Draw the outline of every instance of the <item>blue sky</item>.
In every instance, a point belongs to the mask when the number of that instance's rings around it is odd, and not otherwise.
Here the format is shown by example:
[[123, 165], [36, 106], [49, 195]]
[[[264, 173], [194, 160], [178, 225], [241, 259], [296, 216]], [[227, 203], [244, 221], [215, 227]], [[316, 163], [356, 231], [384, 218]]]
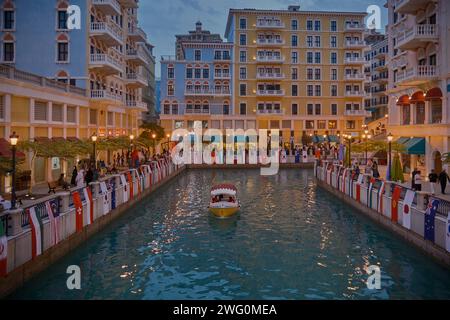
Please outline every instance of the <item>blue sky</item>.
[[214, 33], [219, 33], [223, 36], [227, 20], [228, 12], [230, 8], [286, 9], [288, 5], [296, 4], [300, 4], [302, 9], [307, 10], [352, 11], [360, 11], [365, 12], [369, 5], [378, 5], [382, 10], [382, 25], [384, 26], [387, 21], [387, 12], [383, 6], [387, 0], [270, 0], [140, 0], [139, 23], [146, 32], [150, 41], [155, 47], [155, 55], [157, 59], [156, 76], [160, 75], [159, 61], [161, 55], [174, 55], [175, 45], [175, 34], [181, 34], [194, 29], [195, 22], [199, 20], [203, 22], [203, 28], [209, 30]]

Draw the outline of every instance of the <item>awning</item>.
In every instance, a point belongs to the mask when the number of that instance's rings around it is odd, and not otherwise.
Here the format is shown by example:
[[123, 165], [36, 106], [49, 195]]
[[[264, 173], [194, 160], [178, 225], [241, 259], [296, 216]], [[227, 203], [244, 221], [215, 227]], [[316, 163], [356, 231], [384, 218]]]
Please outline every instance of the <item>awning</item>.
[[401, 144], [405, 144], [410, 138], [411, 137], [400, 137], [396, 142], [396, 143]]
[[[0, 138], [0, 157], [11, 158], [12, 158], [12, 149], [10, 143], [5, 139], [4, 138]], [[16, 152], [16, 157], [19, 158], [25, 158], [25, 154], [23, 152], [17, 151]]]
[[338, 143], [340, 142], [339, 138], [335, 135], [329, 135], [328, 137], [328, 141], [334, 143]]
[[425, 138], [421, 138], [415, 137], [409, 140], [404, 144], [406, 148], [406, 153], [412, 155], [412, 154], [417, 155], [424, 155], [425, 153]]
[[426, 95], [425, 100], [429, 101], [432, 100], [437, 100], [442, 99], [443, 95], [441, 89], [436, 87], [437, 88], [433, 88], [427, 91]]
[[315, 135], [314, 135], [312, 139], [313, 139], [313, 143], [320, 143], [324, 142], [324, 140], [323, 136]]
[[397, 106], [402, 106], [409, 105], [410, 103], [409, 97], [408, 95], [404, 95], [399, 98], [398, 97], [397, 103], [396, 101]]

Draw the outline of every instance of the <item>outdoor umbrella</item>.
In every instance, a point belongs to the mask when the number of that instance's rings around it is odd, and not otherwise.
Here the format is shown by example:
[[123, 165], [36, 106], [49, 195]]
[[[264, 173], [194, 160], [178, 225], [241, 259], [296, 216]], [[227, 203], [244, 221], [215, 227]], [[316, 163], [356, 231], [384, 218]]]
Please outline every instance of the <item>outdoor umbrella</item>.
[[338, 155], [338, 159], [339, 161], [343, 161], [344, 159], [345, 154], [345, 150], [344, 145], [340, 144], [339, 147]]
[[404, 181], [404, 177], [402, 167], [398, 153], [396, 154], [395, 154], [392, 165], [391, 174], [391, 180], [394, 181], [399, 181], [403, 183]]

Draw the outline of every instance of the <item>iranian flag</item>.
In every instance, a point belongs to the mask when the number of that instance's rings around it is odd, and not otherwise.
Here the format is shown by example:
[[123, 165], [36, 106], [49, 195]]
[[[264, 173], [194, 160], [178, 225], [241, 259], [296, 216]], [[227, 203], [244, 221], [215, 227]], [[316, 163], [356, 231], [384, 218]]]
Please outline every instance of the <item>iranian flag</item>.
[[8, 243], [5, 229], [2, 222], [0, 222], [0, 277], [2, 277], [6, 276], [7, 272], [7, 255], [8, 247], [7, 245]]
[[32, 247], [32, 259], [33, 259], [37, 256], [42, 254], [43, 250], [43, 227], [42, 220], [38, 214], [36, 212], [35, 207], [30, 207], [32, 208], [27, 209], [28, 216], [30, 227], [31, 225]]

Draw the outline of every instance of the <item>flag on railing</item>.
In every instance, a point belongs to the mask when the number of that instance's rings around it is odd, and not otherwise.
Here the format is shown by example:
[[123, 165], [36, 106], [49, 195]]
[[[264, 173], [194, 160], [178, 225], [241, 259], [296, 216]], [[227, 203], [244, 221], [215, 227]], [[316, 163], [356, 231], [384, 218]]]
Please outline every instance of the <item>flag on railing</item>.
[[2, 277], [6, 276], [7, 272], [7, 260], [8, 246], [8, 242], [5, 228], [4, 227], [2, 222], [0, 220], [0, 277]]
[[377, 194], [377, 203], [378, 203], [377, 207], [377, 211], [381, 214], [383, 214], [383, 196], [385, 188], [385, 183], [383, 180]]
[[103, 215], [106, 215], [110, 210], [109, 205], [108, 192], [106, 184], [103, 180], [101, 183], [100, 181], [100, 188], [103, 200]]
[[53, 246], [59, 243], [60, 239], [59, 230], [60, 222], [60, 218], [59, 211], [57, 207], [57, 204], [54, 202], [47, 201], [45, 204], [48, 217], [49, 217], [50, 225], [51, 245]]
[[436, 199], [429, 201], [426, 212], [425, 211], [424, 222], [424, 237], [425, 239], [433, 242], [434, 244], [435, 238], [435, 217], [440, 201]]
[[361, 174], [359, 174], [356, 184], [356, 197], [355, 197], [357, 202], [361, 202], [361, 185], [363, 181], [362, 181], [364, 176]]
[[397, 185], [395, 185], [394, 190], [392, 195], [391, 206], [391, 221], [396, 222], [398, 222], [398, 202], [400, 198], [401, 192], [401, 187]]
[[83, 228], [84, 225], [83, 220], [83, 207], [80, 195], [77, 190], [72, 193], [73, 198], [73, 202], [75, 207], [76, 221], [76, 232], [81, 232]]
[[134, 188], [133, 181], [130, 171], [127, 171], [127, 176], [129, 187], [129, 199], [132, 200], [134, 196]]
[[111, 210], [114, 210], [116, 207], [116, 179], [112, 179], [111, 182], [112, 186], [111, 191]]
[[368, 191], [367, 198], [367, 203], [369, 208], [372, 208], [372, 192], [375, 181], [376, 182], [375, 178], [371, 177], [370, 180]]
[[450, 252], [450, 211], [448, 214], [446, 225], [446, 248], [447, 252]]
[[414, 199], [415, 193], [414, 191], [408, 189], [404, 198], [403, 203], [402, 222], [404, 227], [408, 229], [411, 229], [411, 207]]
[[121, 174], [123, 175], [120, 175], [121, 183], [123, 187], [123, 203], [127, 203], [129, 194], [128, 187], [126, 180], [125, 175]]
[[349, 169], [345, 168], [342, 176], [342, 191], [345, 195], [346, 191], [346, 179], [348, 170]]
[[35, 207], [30, 207], [32, 208], [27, 209], [28, 218], [31, 229], [32, 247], [32, 259], [42, 254], [43, 250], [43, 226], [41, 217], [36, 213]]
[[93, 223], [94, 221], [94, 213], [93, 202], [92, 193], [89, 187], [87, 187], [83, 189], [84, 197], [86, 201], [86, 206], [88, 214], [87, 225], [89, 225]]

